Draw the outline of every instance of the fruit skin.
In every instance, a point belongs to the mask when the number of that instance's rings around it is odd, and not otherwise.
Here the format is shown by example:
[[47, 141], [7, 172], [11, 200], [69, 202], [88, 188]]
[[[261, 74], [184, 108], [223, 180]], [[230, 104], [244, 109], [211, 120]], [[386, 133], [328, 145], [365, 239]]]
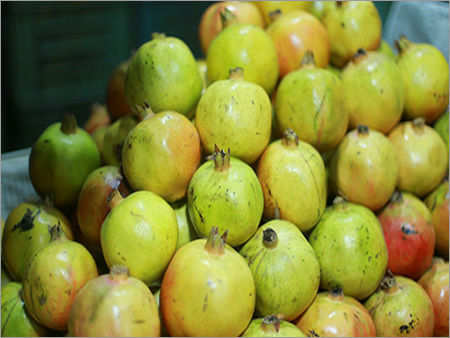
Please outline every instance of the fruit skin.
[[431, 268], [419, 279], [418, 284], [424, 288], [430, 298], [433, 305], [434, 319], [434, 336], [440, 336], [444, 337], [449, 335], [449, 263], [444, 261], [443, 259], [438, 258], [435, 259]]
[[175, 213], [170, 205], [157, 195], [148, 191], [136, 191], [117, 203], [108, 214], [101, 228], [101, 244], [104, 257], [108, 266], [126, 263], [130, 271], [130, 275], [137, 278], [150, 285], [156, 282], [162, 277], [163, 273], [174, 253], [176, 248], [178, 235], [178, 227]]
[[402, 36], [395, 44], [399, 50], [399, 55], [398, 66], [401, 72], [404, 85], [405, 97], [405, 101], [404, 118], [409, 120], [419, 117], [424, 117], [427, 123], [432, 123], [444, 112], [449, 103], [449, 66], [443, 54], [435, 47], [429, 44], [421, 43], [413, 43], [408, 41], [406, 37]]
[[186, 196], [187, 188], [190, 181], [200, 162], [201, 156], [200, 138], [194, 125], [183, 115], [173, 111], [165, 111], [152, 116], [142, 121], [132, 130], [128, 134], [125, 140], [122, 152], [122, 167], [126, 178], [134, 190], [149, 190], [161, 196], [169, 202], [173, 202]]
[[101, 105], [98, 103], [94, 103], [91, 107], [91, 113], [89, 118], [84, 127], [85, 130], [92, 136], [94, 132], [101, 127], [109, 125], [111, 121], [110, 122], [110, 117], [107, 110], [105, 105]]
[[107, 130], [109, 129], [109, 125], [105, 125], [107, 126], [102, 126], [95, 130], [91, 135], [93, 139], [102, 158], [102, 163], [104, 163], [102, 152], [104, 138]]
[[240, 253], [249, 265], [255, 282], [256, 292], [256, 307], [255, 312], [257, 316], [267, 316], [273, 313], [283, 314], [285, 320], [290, 321], [296, 318], [308, 308], [317, 293], [320, 282], [320, 268], [314, 251], [306, 239], [294, 224], [281, 220], [272, 220], [261, 226], [255, 234], [241, 249]]
[[333, 153], [330, 162], [330, 181], [333, 191], [346, 198], [351, 202], [363, 205], [374, 211], [378, 210], [384, 206], [388, 201], [395, 189], [398, 175], [398, 166], [395, 149], [389, 139], [381, 133], [361, 126], [347, 134]]
[[293, 324], [287, 321], [283, 320], [276, 319], [276, 323], [272, 323], [274, 316], [268, 316], [263, 318], [257, 318], [252, 320], [247, 328], [241, 336], [242, 337], [306, 337], [306, 335], [298, 328]]
[[24, 302], [22, 298], [22, 284], [15, 282], [11, 282], [1, 288], [1, 310], [2, 314], [1, 333], [2, 337], [31, 337], [48, 336], [49, 334], [48, 330], [36, 322], [30, 317], [25, 308]]
[[190, 242], [198, 237], [190, 219], [189, 214], [187, 208], [187, 203], [183, 203], [183, 205], [179, 207], [174, 209], [177, 219], [178, 227], [179, 231], [177, 245], [176, 250], [177, 250], [184, 245], [189, 242]]
[[147, 102], [155, 114], [163, 111], [172, 110], [182, 114], [187, 114], [197, 102], [201, 94], [202, 88], [202, 80], [194, 57], [188, 46], [180, 39], [173, 37], [167, 37], [163, 34], [154, 34], [153, 39], [141, 46], [131, 59], [125, 79], [125, 93], [130, 107], [143, 106]]
[[[86, 177], [91, 171], [100, 166], [100, 155], [95, 143], [89, 134], [84, 130], [77, 127], [75, 119], [73, 115], [67, 115], [64, 119], [62, 123], [55, 123], [46, 128], [33, 146], [31, 152], [29, 160], [29, 175], [34, 188], [41, 197], [52, 195], [54, 203], [57, 207], [66, 208], [72, 207], [76, 204], [79, 192]], [[60, 129], [65, 126], [69, 129], [66, 133]]]
[[119, 167], [122, 161], [122, 155], [123, 145], [128, 134], [139, 122], [135, 115], [127, 115], [120, 118], [111, 125], [106, 131], [104, 136], [102, 145], [101, 152], [103, 163], [107, 165], [111, 165]]
[[372, 50], [377, 50], [381, 42], [381, 35], [382, 23], [375, 5], [370, 1], [342, 1], [335, 3], [333, 7], [325, 11], [322, 18], [322, 22], [326, 29], [329, 37], [330, 45], [330, 55], [331, 63], [337, 67], [342, 68], [360, 48], [367, 51]]
[[346, 66], [341, 75], [344, 91], [347, 95], [347, 102], [350, 116], [349, 123], [349, 128], [355, 128], [361, 124], [366, 125], [370, 128], [385, 133], [389, 132], [399, 121], [403, 112], [404, 102], [403, 82], [398, 80], [402, 77], [400, 70], [393, 60], [387, 56], [379, 52], [361, 52], [362, 53], [356, 55]]
[[364, 304], [373, 318], [377, 332], [377, 336], [382, 337], [399, 337], [403, 336], [418, 337], [430, 337], [433, 333], [434, 315], [431, 301], [424, 289], [411, 279], [400, 276], [395, 276], [396, 284], [393, 286], [386, 286], [382, 284], [381, 288], [371, 295], [369, 299]]
[[395, 148], [399, 165], [399, 172], [397, 184], [397, 188], [402, 191], [407, 191], [413, 193], [419, 197], [423, 197], [437, 187], [446, 174], [448, 163], [448, 157], [445, 145], [441, 138], [434, 129], [424, 124], [423, 120], [417, 119], [417, 120], [400, 123], [390, 132], [388, 136]]
[[366, 207], [347, 202], [339, 202], [335, 200], [335, 204], [327, 208], [320, 221], [309, 236], [309, 241], [315, 252], [319, 262], [321, 271], [321, 288], [327, 290], [340, 287], [346, 295], [361, 300], [370, 295], [378, 286], [384, 275], [388, 260], [386, 246], [381, 227], [375, 215]]
[[255, 3], [259, 8], [265, 20], [266, 24], [270, 24], [272, 21], [270, 13], [280, 9], [282, 13], [288, 13], [292, 11], [297, 10], [307, 11], [311, 9], [312, 2], [308, 1], [256, 1]]
[[380, 52], [389, 57], [394, 61], [397, 62], [399, 57], [398, 58], [398, 54], [396, 54], [387, 42], [383, 39], [382, 38], [380, 45], [380, 46], [377, 51]]
[[435, 123], [434, 128], [442, 138], [443, 139], [447, 149], [447, 155], [449, 152], [449, 115], [448, 108], [445, 113], [441, 115]]
[[172, 336], [237, 336], [243, 332], [251, 321], [255, 304], [255, 286], [251, 272], [245, 261], [235, 250], [225, 244], [225, 238], [219, 238], [217, 228], [210, 233], [208, 239], [198, 239], [186, 244], [177, 251], [166, 270], [162, 284], [160, 297], [162, 314], [168, 333]]
[[314, 53], [314, 61], [318, 68], [324, 68], [328, 65], [330, 57], [330, 50], [327, 33], [321, 22], [311, 14], [300, 10], [296, 10], [285, 14], [281, 14], [267, 27], [266, 31], [274, 43], [278, 58], [279, 72], [279, 77], [282, 78], [290, 72], [299, 68], [301, 60], [308, 49]]
[[308, 64], [303, 66], [298, 70], [290, 73], [279, 83], [275, 105], [275, 110], [277, 125], [281, 132], [289, 128], [295, 131], [299, 138], [315, 147], [319, 152], [325, 152], [334, 149], [339, 143], [346, 133], [349, 117], [345, 94], [342, 84], [338, 77], [328, 70], [315, 68], [311, 62], [304, 59]]
[[108, 111], [112, 118], [116, 119], [120, 118], [124, 116], [133, 114], [133, 112], [127, 101], [125, 91], [125, 80], [130, 60], [126, 60], [118, 65], [111, 75], [108, 82], [106, 93], [106, 103]]
[[297, 327], [310, 336], [333, 337], [376, 337], [376, 332], [375, 325], [366, 308], [352, 297], [345, 296], [340, 289], [336, 289], [329, 292], [321, 292], [315, 297], [314, 301], [305, 313], [296, 322]]
[[431, 213], [431, 219], [436, 235], [435, 249], [442, 257], [448, 259], [449, 255], [449, 205], [450, 201], [448, 180], [444, 180], [433, 192], [428, 195], [424, 201]]
[[253, 25], [241, 24], [235, 24], [224, 29], [211, 43], [207, 55], [207, 75], [211, 82], [227, 79], [229, 74], [229, 70], [238, 67], [243, 68], [245, 80], [259, 84], [269, 94], [272, 92], [276, 85], [278, 77], [278, 62], [275, 47], [269, 35], [262, 29]]
[[97, 269], [94, 259], [85, 247], [78, 243], [67, 239], [59, 226], [52, 229], [52, 241], [36, 252], [27, 265], [23, 281], [23, 298], [27, 309], [31, 316], [41, 324], [49, 328], [60, 331], [66, 331], [71, 307], [78, 293], [88, 281], [98, 276]]
[[114, 166], [105, 166], [96, 169], [88, 176], [81, 190], [77, 206], [77, 219], [80, 230], [89, 244], [101, 253], [100, 234], [101, 227], [110, 209], [108, 202], [108, 197], [114, 189], [119, 189], [123, 197], [129, 196], [130, 192], [125, 184], [123, 176], [118, 168]]
[[[263, 211], [264, 203], [262, 190], [258, 180], [252, 168], [238, 159], [231, 157], [223, 151], [213, 153], [214, 160], [206, 162], [196, 171], [189, 184], [187, 206], [191, 221], [199, 237], [206, 237], [213, 227], [218, 227], [219, 231], [228, 231], [227, 243], [232, 246], [238, 246], [247, 241], [255, 232], [259, 224]], [[227, 163], [223, 165], [224, 159]]]
[[215, 144], [221, 149], [231, 149], [231, 155], [249, 164], [257, 160], [269, 142], [271, 131], [271, 114], [272, 110], [269, 97], [260, 86], [242, 79], [242, 72], [239, 68], [232, 71], [230, 79], [218, 81], [210, 85], [201, 98], [197, 107], [195, 125], [198, 130], [204, 150], [207, 154], [211, 154], [215, 149]]
[[69, 220], [57, 209], [48, 205], [40, 203], [21, 203], [11, 211], [7, 219], [2, 240], [2, 258], [9, 272], [14, 280], [21, 281], [24, 276], [25, 269], [28, 262], [37, 250], [43, 247], [50, 241], [52, 228], [59, 224], [62, 228], [68, 238], [72, 240], [74, 237]]
[[146, 285], [141, 281], [128, 275], [128, 269], [124, 266], [113, 266], [109, 274], [100, 276], [88, 282], [76, 297], [70, 313], [68, 332], [69, 336], [82, 337], [91, 337], [126, 336], [130, 337], [147, 336], [152, 336], [156, 337], [160, 335], [160, 322], [157, 305], [154, 297]]
[[311, 10], [311, 14], [313, 14], [317, 19], [322, 20], [324, 13], [329, 9], [333, 9], [334, 7], [334, 1], [313, 1], [312, 7]]
[[251, 24], [259, 27], [264, 28], [264, 22], [259, 10], [254, 3], [245, 1], [225, 1], [211, 4], [203, 13], [199, 25], [199, 35], [200, 43], [203, 53], [206, 55], [210, 44], [215, 37], [225, 28], [233, 24], [239, 23], [246, 24]]
[[264, 216], [268, 219], [274, 219], [276, 207], [278, 208], [280, 219], [292, 222], [302, 231], [306, 231], [312, 228], [319, 220], [325, 210], [327, 194], [326, 192], [325, 169], [323, 161], [319, 153], [309, 144], [298, 140], [292, 131], [287, 131], [283, 139], [272, 142], [265, 150], [258, 163], [256, 172], [264, 193]]

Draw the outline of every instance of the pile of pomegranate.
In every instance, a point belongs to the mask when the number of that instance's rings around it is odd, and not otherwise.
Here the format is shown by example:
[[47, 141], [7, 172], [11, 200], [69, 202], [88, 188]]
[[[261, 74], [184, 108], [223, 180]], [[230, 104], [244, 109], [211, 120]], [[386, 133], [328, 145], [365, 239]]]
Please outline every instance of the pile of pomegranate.
[[331, 1], [216, 2], [206, 9], [199, 24], [199, 37], [206, 59], [196, 60], [188, 46], [178, 38], [157, 33], [114, 71], [107, 86], [106, 105], [93, 105], [90, 119], [82, 129], [71, 113], [45, 129], [32, 148], [29, 160], [29, 177], [42, 202], [20, 203], [2, 223], [2, 336], [225, 336], [266, 337], [343, 336], [449, 336], [449, 187], [448, 178], [449, 130], [449, 64], [436, 47], [398, 37], [395, 53], [381, 37], [381, 19], [372, 1]]

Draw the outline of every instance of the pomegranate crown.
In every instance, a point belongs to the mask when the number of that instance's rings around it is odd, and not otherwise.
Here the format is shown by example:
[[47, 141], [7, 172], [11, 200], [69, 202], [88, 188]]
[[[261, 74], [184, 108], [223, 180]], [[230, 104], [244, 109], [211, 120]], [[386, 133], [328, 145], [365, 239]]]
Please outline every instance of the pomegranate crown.
[[266, 316], [263, 318], [261, 326], [262, 326], [263, 330], [266, 330], [271, 328], [275, 329], [276, 332], [279, 332], [280, 326], [282, 321], [284, 317], [284, 315], [280, 314], [277, 315], [273, 314], [274, 315], [270, 315]]
[[206, 160], [214, 160], [215, 164], [215, 170], [221, 172], [223, 172], [229, 169], [230, 165], [231, 156], [230, 153], [230, 148], [228, 148], [227, 152], [215, 145], [215, 151], [210, 155], [206, 157]]
[[130, 107], [131, 111], [132, 111], [134, 116], [137, 120], [142, 121], [147, 119], [155, 115], [151, 108], [149, 103], [145, 100], [143, 105], [140, 105], [136, 104], [135, 107]]
[[205, 247], [206, 250], [213, 254], [219, 255], [223, 254], [225, 249], [225, 245], [228, 233], [227, 229], [220, 237], [218, 227], [213, 226], [211, 229], [209, 234], [207, 240]]
[[76, 119], [74, 115], [67, 112], [64, 116], [61, 125], [60, 130], [65, 134], [72, 134], [77, 132], [78, 127]]

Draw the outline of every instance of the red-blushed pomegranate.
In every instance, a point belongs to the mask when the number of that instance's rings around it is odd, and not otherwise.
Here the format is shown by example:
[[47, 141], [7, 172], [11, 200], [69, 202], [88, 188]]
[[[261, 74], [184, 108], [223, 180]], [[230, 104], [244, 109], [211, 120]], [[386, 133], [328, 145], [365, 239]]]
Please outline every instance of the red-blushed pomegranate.
[[449, 263], [440, 258], [435, 258], [431, 269], [424, 273], [418, 282], [426, 291], [432, 301], [434, 314], [434, 336], [439, 336], [444, 337], [449, 336]]
[[429, 337], [433, 335], [434, 319], [433, 308], [431, 300], [423, 288], [411, 279], [400, 276], [393, 276], [388, 269], [387, 274], [380, 285], [379, 289], [371, 295], [364, 305], [368, 310], [374, 321], [378, 337]]
[[126, 98], [125, 93], [125, 80], [128, 67], [129, 63], [129, 59], [119, 64], [112, 74], [108, 82], [106, 94], [106, 103], [109, 113], [113, 119], [117, 119], [125, 115], [128, 115], [133, 113]]
[[405, 193], [395, 192], [391, 199], [391, 202], [379, 213], [378, 218], [382, 226], [388, 250], [388, 268], [395, 274], [406, 276], [415, 279], [419, 278], [431, 265], [433, 257], [435, 241], [435, 232], [431, 220], [430, 212], [422, 201], [410, 193]]
[[450, 201], [449, 188], [449, 184], [448, 180], [444, 180], [424, 201], [431, 213], [432, 221], [435, 230], [436, 238], [435, 248], [438, 254], [442, 256], [443, 258], [448, 259], [449, 255], [449, 205]]
[[296, 322], [297, 326], [310, 337], [318, 336], [325, 337], [376, 337], [376, 330], [372, 319], [366, 308], [352, 297], [345, 296], [339, 287], [328, 292], [322, 292], [317, 295], [309, 308]]
[[272, 21], [272, 17], [271, 13], [278, 11], [278, 10], [284, 13], [288, 13], [292, 11], [300, 10], [305, 11], [309, 11], [312, 5], [312, 1], [255, 1], [255, 3], [259, 8], [265, 20], [266, 24], [270, 24]]
[[205, 55], [211, 42], [224, 28], [236, 23], [250, 24], [264, 28], [264, 21], [258, 8], [254, 3], [245, 1], [226, 1], [214, 3], [207, 8], [202, 15], [199, 26], [199, 37], [202, 50]]
[[28, 263], [23, 282], [23, 296], [26, 308], [33, 318], [41, 324], [52, 329], [60, 331], [66, 331], [71, 307], [78, 293], [88, 281], [98, 276], [97, 269], [95, 262], [88, 250], [78, 243], [67, 239], [60, 226], [52, 228], [52, 241], [37, 252]]
[[89, 175], [84, 183], [80, 193], [77, 208], [77, 220], [81, 231], [86, 239], [97, 251], [101, 251], [100, 236], [101, 227], [110, 209], [108, 203], [108, 198], [114, 189], [118, 189], [125, 198], [130, 192], [119, 169], [114, 166], [105, 166], [95, 170]]
[[129, 276], [129, 271], [127, 267], [122, 265], [114, 265], [109, 274], [100, 276], [88, 282], [78, 294], [71, 309], [68, 327], [68, 336], [81, 337], [117, 337], [121, 336], [128, 337], [156, 337], [160, 335], [160, 322], [157, 305], [154, 297], [147, 286], [140, 280]]
[[217, 229], [213, 227], [207, 239], [199, 239], [186, 244], [177, 251], [170, 263], [165, 273], [161, 288], [160, 303], [163, 319], [168, 333], [172, 336], [237, 336], [243, 332], [250, 322], [255, 308], [255, 287], [251, 271], [243, 258], [229, 246], [225, 244], [226, 231], [221, 238]]
[[274, 43], [278, 58], [279, 72], [279, 77], [282, 78], [288, 73], [300, 67], [300, 63], [306, 51], [309, 50], [313, 52], [315, 64], [320, 68], [324, 68], [328, 65], [330, 56], [330, 49], [328, 39], [328, 35], [324, 27], [319, 20], [315, 18], [312, 14], [299, 10], [286, 13], [278, 12], [274, 17], [274, 21], [267, 27], [266, 31], [272, 39]]
[[270, 315], [263, 318], [257, 318], [252, 320], [250, 324], [241, 337], [306, 337], [304, 333], [298, 328], [293, 324], [289, 322], [282, 319], [283, 315]]
[[110, 124], [111, 120], [105, 105], [101, 105], [98, 103], [94, 103], [91, 107], [91, 113], [89, 118], [87, 122], [85, 123], [84, 128], [89, 134], [93, 135], [94, 132], [99, 128], [103, 126], [107, 126]]

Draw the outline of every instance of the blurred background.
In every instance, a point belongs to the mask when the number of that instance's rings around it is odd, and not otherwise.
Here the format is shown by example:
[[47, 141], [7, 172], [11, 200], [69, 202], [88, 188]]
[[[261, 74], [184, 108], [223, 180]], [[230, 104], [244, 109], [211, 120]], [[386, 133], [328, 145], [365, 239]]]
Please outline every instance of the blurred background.
[[[129, 57], [131, 51], [150, 39], [152, 32], [163, 32], [167, 35], [178, 37], [185, 41], [197, 58], [203, 57], [198, 40], [198, 24], [203, 11], [213, 2], [101, 2], [82, 1], [78, 2], [1, 2], [1, 20], [2, 36], [1, 149], [2, 153], [31, 146], [38, 137], [49, 124], [60, 120], [65, 112], [69, 111], [75, 114], [81, 127], [87, 120], [92, 103], [97, 102], [104, 103], [107, 83], [111, 74], [118, 64]], [[392, 5], [389, 1], [375, 2], [384, 24]], [[448, 31], [448, 13], [446, 30]]]

